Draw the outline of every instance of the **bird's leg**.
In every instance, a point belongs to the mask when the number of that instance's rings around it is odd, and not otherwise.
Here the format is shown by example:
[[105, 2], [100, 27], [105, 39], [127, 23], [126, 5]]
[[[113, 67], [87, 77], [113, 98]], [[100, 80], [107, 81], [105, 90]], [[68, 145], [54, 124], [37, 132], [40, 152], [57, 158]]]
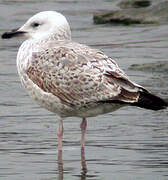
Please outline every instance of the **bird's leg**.
[[83, 117], [82, 122], [80, 126], [81, 130], [81, 149], [84, 149], [85, 141], [85, 135], [87, 124], [86, 118], [84, 118]]
[[63, 127], [63, 120], [61, 117], [59, 120], [59, 126], [57, 134], [58, 138], [58, 151], [62, 151], [62, 140], [64, 128]]

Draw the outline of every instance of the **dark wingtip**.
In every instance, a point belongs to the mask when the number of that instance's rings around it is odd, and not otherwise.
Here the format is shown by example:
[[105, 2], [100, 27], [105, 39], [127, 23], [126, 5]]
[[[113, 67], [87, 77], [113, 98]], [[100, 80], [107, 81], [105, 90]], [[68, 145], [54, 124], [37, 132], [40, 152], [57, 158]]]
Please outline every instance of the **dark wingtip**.
[[135, 103], [137, 107], [138, 105], [139, 107], [153, 110], [157, 110], [166, 109], [168, 107], [168, 103], [167, 101], [162, 99], [159, 97], [152, 94], [148, 92], [140, 92], [140, 94], [139, 99], [137, 103]]

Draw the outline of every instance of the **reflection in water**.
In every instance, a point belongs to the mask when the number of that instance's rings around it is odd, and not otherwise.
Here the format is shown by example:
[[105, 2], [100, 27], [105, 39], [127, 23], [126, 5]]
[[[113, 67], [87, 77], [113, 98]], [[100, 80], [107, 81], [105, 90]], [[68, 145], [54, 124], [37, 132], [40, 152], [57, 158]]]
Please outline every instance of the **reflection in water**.
[[85, 153], [84, 148], [81, 148], [81, 165], [82, 169], [81, 174], [81, 180], [85, 180], [86, 178], [87, 171], [87, 167], [85, 159]]
[[58, 164], [58, 171], [59, 177], [58, 175], [58, 180], [63, 180], [63, 168], [62, 155], [62, 150], [58, 150], [58, 162], [57, 160]]
[[[81, 180], [86, 180], [87, 171], [87, 167], [85, 159], [85, 153], [84, 148], [81, 148]], [[58, 180], [63, 180], [63, 176], [64, 172], [62, 158], [62, 152], [60, 149], [58, 152], [58, 162], [57, 160], [58, 166]]]

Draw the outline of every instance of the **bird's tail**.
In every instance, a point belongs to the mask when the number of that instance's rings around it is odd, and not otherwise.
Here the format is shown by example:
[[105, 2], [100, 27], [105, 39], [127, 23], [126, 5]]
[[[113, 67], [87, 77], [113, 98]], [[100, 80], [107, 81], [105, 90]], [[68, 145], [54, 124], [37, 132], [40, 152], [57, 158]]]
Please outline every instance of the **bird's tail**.
[[138, 101], [138, 102], [132, 104], [139, 107], [148, 109], [153, 110], [159, 110], [164, 109], [168, 107], [168, 102], [167, 102], [159, 97], [152, 94], [146, 91], [141, 91], [139, 92], [140, 94]]

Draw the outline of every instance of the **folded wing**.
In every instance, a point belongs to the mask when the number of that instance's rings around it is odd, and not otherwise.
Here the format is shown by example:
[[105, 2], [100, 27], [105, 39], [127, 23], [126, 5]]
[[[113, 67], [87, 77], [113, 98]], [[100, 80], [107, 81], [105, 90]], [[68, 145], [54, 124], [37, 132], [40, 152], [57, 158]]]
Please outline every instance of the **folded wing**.
[[123, 71], [119, 68], [117, 64], [110, 58], [100, 51], [90, 48], [86, 46], [79, 45], [74, 47], [64, 46], [56, 48], [45, 49], [41, 52], [37, 52], [32, 54], [31, 64], [29, 66], [26, 72], [29, 78], [30, 79], [45, 92], [51, 93], [59, 98], [62, 102], [71, 106], [80, 106], [92, 103], [137, 103], [140, 95], [140, 91], [148, 92], [146, 90], [130, 81]]

